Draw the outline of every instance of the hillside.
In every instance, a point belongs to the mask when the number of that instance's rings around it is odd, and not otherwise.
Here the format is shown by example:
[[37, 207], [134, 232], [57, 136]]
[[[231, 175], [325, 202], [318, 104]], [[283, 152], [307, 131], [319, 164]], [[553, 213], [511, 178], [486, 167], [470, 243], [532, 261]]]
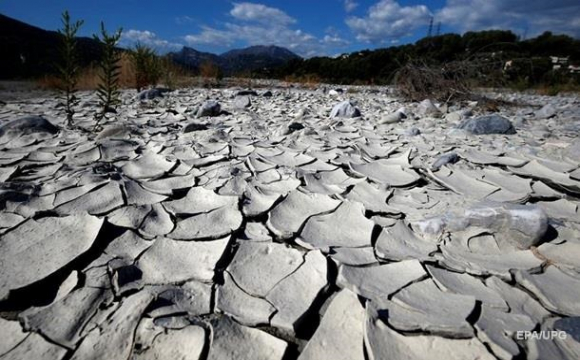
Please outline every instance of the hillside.
[[176, 63], [188, 69], [196, 71], [202, 63], [211, 63], [217, 65], [226, 75], [233, 75], [245, 72], [266, 71], [279, 67], [293, 60], [301, 60], [301, 58], [289, 50], [278, 46], [251, 46], [251, 47], [240, 49], [235, 49], [219, 55], [206, 52], [201, 52], [189, 47], [183, 47], [181, 51], [168, 54], [169, 57]]
[[[20, 79], [37, 77], [55, 72], [54, 63], [59, 59], [59, 48], [62, 36], [55, 31], [47, 31], [0, 14], [0, 42], [2, 46], [2, 66], [0, 66], [0, 79]], [[81, 65], [87, 65], [100, 57], [101, 45], [92, 38], [80, 37], [78, 43], [80, 61]]]

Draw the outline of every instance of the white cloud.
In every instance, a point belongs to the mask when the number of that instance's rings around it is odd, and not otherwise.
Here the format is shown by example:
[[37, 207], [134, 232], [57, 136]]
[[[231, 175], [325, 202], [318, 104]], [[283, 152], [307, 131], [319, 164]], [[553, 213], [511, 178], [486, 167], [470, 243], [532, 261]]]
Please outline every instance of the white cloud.
[[179, 25], [182, 25], [192, 23], [196, 20], [195, 19], [189, 16], [185, 15], [184, 16], [180, 16], [175, 18], [175, 22]]
[[123, 32], [119, 43], [123, 46], [130, 47], [135, 45], [139, 43], [147, 46], [151, 47], [160, 52], [165, 52], [179, 49], [184, 45], [176, 43], [173, 43], [163, 39], [158, 38], [156, 34], [150, 31], [146, 30], [139, 30], [131, 29]]
[[269, 7], [265, 5], [256, 3], [242, 2], [244, 3], [234, 3], [234, 6], [230, 12], [230, 15], [239, 20], [258, 22], [268, 24], [275, 24], [286, 25], [295, 23], [297, 21], [280, 9]]
[[190, 45], [205, 44], [214, 44], [223, 46], [227, 47], [231, 46], [236, 39], [234, 35], [230, 31], [224, 30], [220, 30], [205, 26], [201, 26], [202, 30], [199, 34], [186, 35], [184, 38], [185, 42]]
[[571, 35], [580, 36], [580, 3], [576, 0], [554, 0], [550, 1], [542, 0], [447, 0], [446, 4], [436, 15], [437, 19], [446, 25], [455, 27], [461, 31], [478, 30], [495, 28], [510, 29], [520, 32], [527, 30], [530, 36], [534, 36], [544, 31], [549, 30], [557, 32], [567, 33]]
[[347, 13], [351, 12], [358, 7], [359, 4], [356, 1], [352, 0], [344, 0], [344, 8]]
[[191, 46], [203, 44], [208, 44], [226, 47], [230, 47], [239, 42], [249, 45], [275, 45], [284, 47], [304, 57], [329, 54], [336, 51], [336, 47], [344, 47], [349, 43], [335, 34], [330, 34], [322, 38], [317, 37], [292, 26], [296, 21], [280, 9], [271, 8], [261, 4], [245, 3], [235, 3], [230, 13], [235, 21], [225, 23], [221, 28], [202, 26], [200, 33], [187, 35], [183, 39]]
[[355, 34], [358, 41], [377, 43], [388, 43], [403, 37], [412, 35], [414, 31], [427, 25], [431, 14], [428, 8], [424, 5], [406, 6], [401, 6], [396, 0], [382, 0], [370, 7], [365, 17], [351, 17], [347, 18], [346, 23]]

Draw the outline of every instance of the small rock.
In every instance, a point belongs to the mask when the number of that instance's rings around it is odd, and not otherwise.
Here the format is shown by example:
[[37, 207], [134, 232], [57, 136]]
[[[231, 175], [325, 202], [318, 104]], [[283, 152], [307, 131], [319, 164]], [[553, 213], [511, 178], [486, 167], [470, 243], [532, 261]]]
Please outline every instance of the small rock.
[[399, 110], [395, 111], [395, 112], [385, 116], [379, 120], [379, 124], [388, 124], [397, 123], [408, 117], [401, 111]]
[[256, 91], [252, 90], [239, 90], [235, 95], [236, 97], [241, 96], [258, 96], [258, 94]]
[[138, 95], [138, 99], [141, 100], [150, 100], [163, 97], [163, 93], [167, 91], [169, 89], [151, 88], [153, 89], [148, 89], [141, 91]]
[[208, 129], [208, 125], [203, 123], [191, 122], [184, 127], [183, 132], [184, 133], [188, 133], [196, 131], [201, 131], [206, 130]]
[[360, 117], [361, 113], [359, 109], [355, 107], [353, 103], [349, 101], [345, 101], [336, 105], [331, 111], [330, 116], [332, 118], [342, 117], [343, 118], [353, 118]]
[[413, 136], [417, 136], [421, 134], [421, 130], [416, 127], [411, 127], [405, 131], [405, 135], [408, 136], [412, 137]]
[[204, 103], [199, 109], [197, 113], [197, 117], [212, 117], [219, 116], [221, 113], [221, 106], [217, 101], [209, 100]]
[[249, 108], [251, 105], [252, 104], [249, 96], [243, 96], [241, 97], [236, 97], [235, 101], [234, 102], [234, 107], [237, 109], [242, 109]]
[[432, 170], [437, 170], [441, 168], [443, 166], [447, 164], [451, 164], [456, 163], [460, 159], [456, 152], [452, 152], [451, 153], [447, 153], [442, 155], [434, 162], [432, 166], [431, 165]]
[[441, 111], [436, 107], [430, 99], [426, 99], [419, 103], [419, 104], [417, 108], [417, 114], [424, 116], [430, 116], [437, 117], [441, 115]]
[[535, 112], [535, 117], [539, 119], [548, 119], [554, 117], [556, 114], [556, 110], [552, 104], [547, 104], [544, 106], [539, 110]]

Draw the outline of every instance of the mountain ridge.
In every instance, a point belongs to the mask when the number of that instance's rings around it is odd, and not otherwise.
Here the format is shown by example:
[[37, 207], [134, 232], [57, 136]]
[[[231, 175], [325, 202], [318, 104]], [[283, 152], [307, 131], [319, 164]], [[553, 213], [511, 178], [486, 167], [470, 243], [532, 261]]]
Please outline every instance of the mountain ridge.
[[205, 62], [211, 63], [219, 67], [224, 73], [229, 75], [246, 71], [260, 70], [282, 66], [292, 60], [302, 59], [301, 57], [286, 48], [274, 45], [256, 45], [243, 48], [230, 50], [218, 55], [213, 53], [200, 51], [190, 47], [185, 46], [178, 52], [171, 52], [168, 55], [174, 62], [189, 69], [196, 70]]

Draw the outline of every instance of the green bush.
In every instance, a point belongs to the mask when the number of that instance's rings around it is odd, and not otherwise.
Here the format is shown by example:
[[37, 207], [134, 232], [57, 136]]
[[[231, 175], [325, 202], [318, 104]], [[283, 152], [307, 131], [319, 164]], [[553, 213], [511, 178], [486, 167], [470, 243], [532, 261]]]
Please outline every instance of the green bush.
[[120, 39], [122, 33], [122, 29], [118, 29], [114, 34], [109, 34], [106, 30], [103, 22], [101, 22], [101, 38], [94, 34], [94, 38], [103, 44], [103, 54], [99, 64], [100, 71], [99, 78], [99, 84], [97, 90], [97, 94], [101, 111], [97, 114], [95, 127], [97, 127], [99, 122], [107, 112], [116, 112], [115, 108], [120, 102], [119, 80], [121, 67], [120, 65], [121, 53], [116, 47]]
[[62, 44], [60, 49], [61, 57], [61, 63], [57, 65], [57, 73], [60, 84], [59, 87], [64, 94], [65, 104], [65, 109], [67, 120], [67, 126], [73, 126], [74, 106], [78, 104], [78, 100], [75, 96], [76, 88], [78, 80], [80, 67], [77, 49], [76, 34], [83, 23], [82, 19], [72, 23], [68, 10], [62, 13], [62, 20], [63, 28], [58, 30], [62, 37]]
[[153, 49], [147, 46], [138, 43], [131, 52], [131, 57], [135, 72], [135, 84], [137, 91], [141, 91], [144, 88], [150, 85], [155, 86], [162, 76], [162, 65], [160, 60]]

